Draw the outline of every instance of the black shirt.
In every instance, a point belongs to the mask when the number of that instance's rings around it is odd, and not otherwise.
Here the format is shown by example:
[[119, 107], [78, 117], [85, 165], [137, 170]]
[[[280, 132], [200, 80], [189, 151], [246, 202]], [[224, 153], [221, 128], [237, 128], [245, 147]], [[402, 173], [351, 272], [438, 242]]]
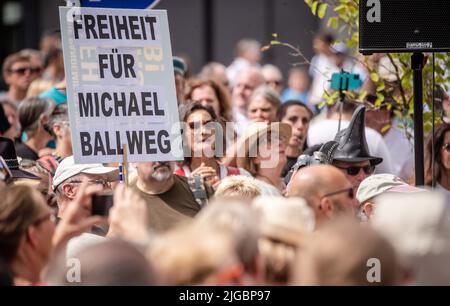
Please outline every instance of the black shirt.
[[294, 166], [296, 162], [298, 157], [289, 157], [288, 155], [287, 160], [287, 161], [285, 165], [281, 174], [281, 177], [285, 177], [288, 173], [292, 167], [293, 166]]
[[25, 159], [35, 161], [39, 159], [39, 157], [37, 153], [24, 143], [19, 143], [15, 145], [16, 149], [17, 156], [23, 158], [21, 159]]

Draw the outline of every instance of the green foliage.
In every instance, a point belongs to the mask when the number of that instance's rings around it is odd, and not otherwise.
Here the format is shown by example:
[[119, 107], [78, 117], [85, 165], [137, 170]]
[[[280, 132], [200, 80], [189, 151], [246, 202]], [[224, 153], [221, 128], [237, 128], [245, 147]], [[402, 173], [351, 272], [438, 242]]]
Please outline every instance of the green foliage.
[[[376, 69], [367, 56], [362, 61], [369, 73], [370, 78], [375, 84], [377, 98], [376, 103], [377, 107], [382, 105], [395, 110], [394, 114], [402, 122], [411, 125], [413, 110], [413, 89], [412, 82], [413, 72], [410, 65], [411, 61], [411, 53], [401, 53], [397, 54], [389, 54], [390, 59], [395, 68], [394, 74], [395, 78], [393, 83], [399, 85], [399, 90], [393, 90], [391, 86], [387, 86], [386, 81], [379, 76]], [[359, 40], [359, 0], [304, 0], [309, 7], [314, 15], [320, 18], [326, 18], [326, 26], [332, 30], [345, 34], [347, 38], [345, 42], [349, 48], [354, 48], [358, 46]], [[450, 83], [450, 62], [449, 57], [450, 53], [436, 53], [436, 69], [435, 73], [436, 81], [436, 85], [440, 86], [447, 90]], [[424, 68], [423, 73], [424, 102], [431, 108], [431, 104], [433, 91], [432, 84], [432, 75], [431, 54], [426, 54], [428, 61]], [[425, 133], [430, 131], [432, 117], [430, 112], [424, 114], [424, 121]], [[337, 97], [335, 94], [326, 92], [324, 95], [324, 103], [333, 103], [333, 99]], [[356, 100], [363, 101], [368, 93], [362, 92]], [[441, 120], [438, 113], [436, 115], [437, 121]]]

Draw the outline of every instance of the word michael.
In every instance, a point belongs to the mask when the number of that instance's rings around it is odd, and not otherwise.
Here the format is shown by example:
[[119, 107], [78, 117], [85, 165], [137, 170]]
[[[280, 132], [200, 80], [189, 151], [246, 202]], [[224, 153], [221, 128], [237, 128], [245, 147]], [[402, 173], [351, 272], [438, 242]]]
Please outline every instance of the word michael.
[[80, 38], [80, 32], [83, 32], [86, 39], [100, 39], [109, 40], [113, 39], [142, 40], [156, 40], [155, 29], [156, 17], [150, 16], [116, 16], [103, 14], [95, 15], [84, 14], [84, 15], [77, 15], [73, 22], [75, 40]]
[[157, 92], [142, 92], [138, 93], [132, 92], [124, 93], [126, 92], [79, 92], [78, 95], [79, 111], [80, 117], [89, 117], [134, 116], [165, 116], [166, 112], [160, 107]]
[[[165, 154], [170, 153], [171, 149], [171, 145], [168, 131], [164, 130], [157, 131], [152, 130], [138, 131], [124, 131], [125, 139], [122, 139], [120, 131], [112, 132], [107, 131], [103, 132], [96, 132], [92, 133], [88, 132], [79, 132], [80, 140], [81, 150], [82, 156], [102, 156], [123, 155], [123, 144], [126, 143], [130, 154], [148, 154], [146, 155], [162, 153]], [[112, 136], [115, 136], [115, 142]]]

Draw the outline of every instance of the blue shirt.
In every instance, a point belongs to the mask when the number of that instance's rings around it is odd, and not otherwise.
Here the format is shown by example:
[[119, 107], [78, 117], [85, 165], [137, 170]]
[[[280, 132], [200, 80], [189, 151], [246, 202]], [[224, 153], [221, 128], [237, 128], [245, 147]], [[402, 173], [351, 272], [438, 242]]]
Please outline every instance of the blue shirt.
[[38, 96], [41, 98], [49, 98], [53, 100], [54, 100], [57, 105], [59, 104], [66, 103], [67, 101], [67, 96], [56, 88], [57, 87], [52, 86], [49, 90], [45, 91]]

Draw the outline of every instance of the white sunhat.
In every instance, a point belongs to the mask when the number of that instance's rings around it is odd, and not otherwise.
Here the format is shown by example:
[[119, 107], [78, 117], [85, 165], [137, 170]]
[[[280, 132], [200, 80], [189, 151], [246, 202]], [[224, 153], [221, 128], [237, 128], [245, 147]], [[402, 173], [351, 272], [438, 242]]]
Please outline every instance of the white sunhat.
[[119, 178], [119, 173], [118, 168], [112, 167], [106, 167], [101, 164], [75, 164], [73, 155], [68, 157], [64, 158], [62, 162], [58, 165], [53, 179], [52, 188], [54, 192], [58, 186], [65, 181], [70, 178], [81, 173], [86, 174], [106, 174], [108, 177], [108, 181], [117, 181]]

